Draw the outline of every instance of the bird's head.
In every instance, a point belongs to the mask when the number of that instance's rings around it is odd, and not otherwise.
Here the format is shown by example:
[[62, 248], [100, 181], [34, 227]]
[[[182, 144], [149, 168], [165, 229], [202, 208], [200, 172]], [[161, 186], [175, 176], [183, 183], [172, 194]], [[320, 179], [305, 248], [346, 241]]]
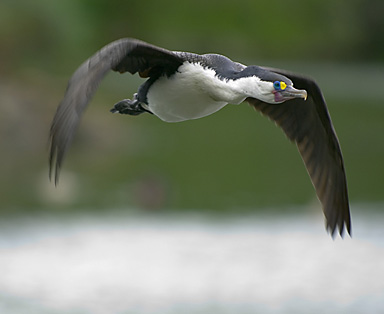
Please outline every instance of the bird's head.
[[255, 93], [253, 97], [270, 104], [279, 104], [292, 99], [298, 98], [306, 100], [307, 98], [307, 91], [294, 88], [293, 83], [290, 79], [284, 76], [274, 72], [255, 66], [250, 66], [243, 71], [249, 71], [255, 81], [257, 85], [257, 89], [254, 89]]
[[286, 79], [287, 80], [277, 80], [268, 84], [269, 85], [272, 83], [273, 88], [274, 89], [268, 88], [272, 91], [270, 92], [274, 96], [269, 98], [273, 101], [269, 103], [274, 103], [278, 104], [291, 99], [300, 98], [306, 100], [307, 98], [307, 91], [305, 90], [301, 90], [294, 88], [292, 83], [290, 80]]

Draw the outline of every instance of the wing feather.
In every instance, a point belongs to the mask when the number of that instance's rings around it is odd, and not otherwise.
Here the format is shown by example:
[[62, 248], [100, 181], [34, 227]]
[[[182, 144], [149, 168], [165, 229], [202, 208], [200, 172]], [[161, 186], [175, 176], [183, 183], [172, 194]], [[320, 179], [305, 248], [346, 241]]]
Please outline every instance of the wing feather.
[[351, 222], [347, 189], [347, 185], [342, 154], [338, 140], [323, 96], [317, 84], [311, 79], [286, 71], [268, 68], [268, 70], [287, 76], [292, 80], [296, 88], [307, 90], [308, 96], [307, 100], [297, 99], [291, 100], [279, 105], [273, 105], [265, 103], [253, 98], [248, 98], [247, 101], [258, 111], [269, 118], [282, 128], [288, 138], [296, 144], [306, 167], [319, 199], [322, 204], [327, 228], [333, 236], [337, 227], [342, 236], [345, 228], [351, 235]]
[[50, 154], [49, 158], [50, 166], [50, 177], [52, 177], [53, 168], [55, 173], [55, 183], [57, 184], [62, 163], [65, 155], [71, 143], [83, 113], [86, 107], [97, 89], [99, 84], [108, 72], [111, 70], [122, 72], [129, 72], [134, 75], [137, 72], [146, 72], [150, 77], [152, 72], [169, 74], [168, 72], [175, 71], [183, 61], [180, 54], [163, 49], [135, 39], [125, 38], [113, 42], [107, 45], [97, 52], [83, 63], [74, 73], [69, 81], [64, 97], [58, 107], [51, 126], [50, 135]]

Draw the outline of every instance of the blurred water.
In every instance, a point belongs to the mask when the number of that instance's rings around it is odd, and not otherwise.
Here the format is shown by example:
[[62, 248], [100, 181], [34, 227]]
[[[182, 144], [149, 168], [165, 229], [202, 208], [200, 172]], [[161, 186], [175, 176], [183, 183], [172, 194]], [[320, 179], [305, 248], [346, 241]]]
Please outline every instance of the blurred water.
[[380, 313], [384, 313], [384, 244], [383, 215], [362, 212], [365, 206], [355, 206], [353, 220], [353, 238], [346, 237], [333, 240], [325, 233], [321, 216], [290, 215], [287, 208], [287, 214], [276, 217], [259, 215], [221, 218], [195, 215], [173, 216], [159, 214], [147, 215], [129, 215], [114, 211], [107, 215], [94, 216], [18, 218], [0, 221], [0, 313], [36, 313], [90, 313], [94, 314], [121, 313], [149, 314], [212, 313]]

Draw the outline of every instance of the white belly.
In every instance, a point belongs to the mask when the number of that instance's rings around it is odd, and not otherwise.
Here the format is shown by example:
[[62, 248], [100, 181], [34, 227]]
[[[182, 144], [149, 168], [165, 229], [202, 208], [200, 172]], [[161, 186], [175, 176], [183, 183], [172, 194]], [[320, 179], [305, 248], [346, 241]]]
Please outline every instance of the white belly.
[[178, 72], [173, 75], [169, 78], [165, 76], [160, 78], [151, 86], [147, 95], [148, 105], [148, 109], [162, 120], [168, 122], [177, 122], [204, 117], [216, 112], [229, 103], [239, 103], [243, 101], [245, 96], [230, 88], [227, 82], [225, 82], [216, 77], [214, 71], [204, 69], [201, 65], [188, 63], [185, 63], [179, 67]]

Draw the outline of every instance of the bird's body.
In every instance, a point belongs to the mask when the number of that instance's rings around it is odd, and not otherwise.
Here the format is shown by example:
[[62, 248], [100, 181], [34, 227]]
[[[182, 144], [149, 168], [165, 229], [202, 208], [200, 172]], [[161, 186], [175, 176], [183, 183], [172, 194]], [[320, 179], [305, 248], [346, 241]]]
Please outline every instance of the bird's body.
[[[236, 90], [226, 87], [224, 82], [216, 76], [213, 70], [205, 71], [203, 67], [199, 64], [184, 62], [175, 74], [170, 77], [162, 76], [153, 83], [147, 95], [148, 106], [146, 108], [162, 120], [168, 122], [178, 122], [187, 120], [200, 118], [214, 113], [224, 107], [226, 104], [235, 102], [238, 103], [244, 100], [243, 96], [236, 93]], [[206, 88], [211, 85], [213, 88]]]
[[256, 72], [244, 72], [245, 66], [239, 63], [236, 63], [224, 56], [216, 54], [199, 55], [190, 53], [180, 52], [172, 52], [182, 60], [180, 66], [172, 73], [156, 75], [151, 79], [143, 84], [143, 88], [139, 90], [138, 96], [138, 100], [144, 108], [166, 122], [179, 122], [188, 120], [201, 118], [216, 112], [228, 104], [240, 104], [248, 97], [256, 95], [261, 95], [260, 79], [252, 74]]
[[243, 90], [249, 78], [242, 78], [236, 80], [219, 78], [214, 70], [205, 68], [200, 63], [191, 63], [186, 61], [179, 67], [177, 72], [170, 77], [162, 76], [153, 83], [147, 95], [148, 105], [148, 110], [164, 121], [169, 122], [178, 122], [186, 120], [201, 118], [216, 112], [228, 104], [238, 104], [244, 101], [247, 96], [245, 91]]
[[[103, 48], [81, 65], [76, 71], [69, 82], [65, 97], [59, 106], [51, 127], [51, 149], [50, 160], [51, 168], [56, 162], [56, 183], [64, 156], [71, 142], [83, 111], [95, 92], [98, 85], [108, 71], [113, 70], [121, 72], [139, 73], [141, 77], [149, 78], [142, 84], [132, 100], [126, 99], [115, 104], [111, 111], [117, 113], [133, 115], [149, 112], [166, 122], [178, 122], [205, 117], [216, 112], [228, 104], [239, 104], [246, 100], [257, 110], [267, 116], [283, 129], [290, 140], [296, 142], [323, 208], [327, 221], [327, 228], [333, 233], [338, 225], [341, 235], [345, 226], [350, 233], [350, 218], [346, 180], [341, 151], [322, 93], [314, 81], [299, 75], [282, 70], [253, 66], [246, 66], [217, 54], [200, 55], [186, 52], [175, 52], [160, 48], [135, 39], [126, 38], [111, 43]], [[294, 85], [303, 89], [295, 89]]]

